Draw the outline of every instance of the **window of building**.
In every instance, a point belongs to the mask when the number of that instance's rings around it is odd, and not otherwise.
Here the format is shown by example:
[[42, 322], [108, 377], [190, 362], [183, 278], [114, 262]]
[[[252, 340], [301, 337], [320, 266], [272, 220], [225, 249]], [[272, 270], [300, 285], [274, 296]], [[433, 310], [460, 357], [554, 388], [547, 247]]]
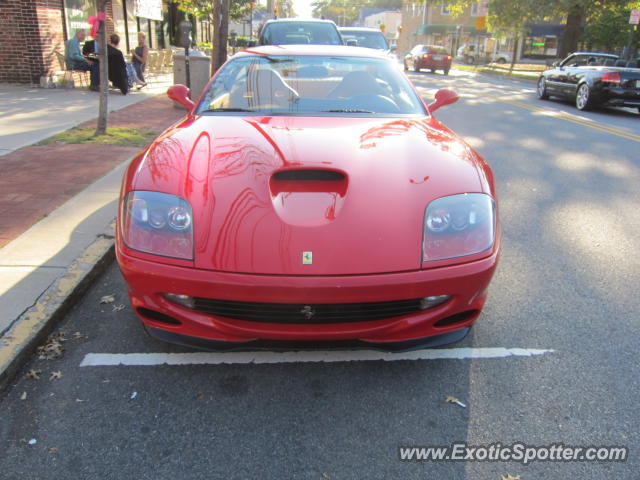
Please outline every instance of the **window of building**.
[[449, 6], [443, 6], [445, 5], [441, 6], [441, 15], [446, 16], [451, 15], [451, 12]]

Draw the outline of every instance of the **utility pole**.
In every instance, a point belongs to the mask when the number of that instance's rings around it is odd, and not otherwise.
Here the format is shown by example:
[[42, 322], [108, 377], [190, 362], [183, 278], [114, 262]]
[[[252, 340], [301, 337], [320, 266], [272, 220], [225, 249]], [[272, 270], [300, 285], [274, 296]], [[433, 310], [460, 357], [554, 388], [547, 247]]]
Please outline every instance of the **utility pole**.
[[100, 78], [99, 95], [99, 112], [97, 126], [95, 136], [106, 135], [108, 111], [108, 65], [106, 19], [105, 12], [106, 0], [99, 0], [98, 5], [98, 20], [99, 22], [98, 37], [96, 41], [96, 46], [99, 42], [99, 49], [98, 53]]

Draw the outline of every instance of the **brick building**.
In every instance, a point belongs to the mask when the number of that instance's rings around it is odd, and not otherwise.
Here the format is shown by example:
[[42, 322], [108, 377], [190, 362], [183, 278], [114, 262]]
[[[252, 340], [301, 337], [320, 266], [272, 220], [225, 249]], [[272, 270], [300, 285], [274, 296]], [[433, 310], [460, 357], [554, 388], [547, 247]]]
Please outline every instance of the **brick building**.
[[[64, 54], [66, 41], [73, 35], [78, 28], [85, 28], [89, 33], [88, 17], [96, 14], [95, 0], [0, 0], [0, 83], [24, 83], [39, 84], [41, 77], [50, 75], [61, 70], [56, 52]], [[147, 42], [151, 48], [165, 48], [175, 33], [173, 27], [182, 17], [176, 6], [165, 0], [108, 0], [106, 5], [107, 29], [109, 33], [117, 32], [121, 38], [121, 49], [126, 53], [137, 44], [136, 36], [138, 31], [147, 33]]]
[[484, 28], [484, 13], [481, 8], [481, 3], [476, 3], [465, 9], [463, 13], [457, 16], [451, 14], [446, 5], [424, 3], [420, 3], [404, 0], [402, 11], [402, 31], [398, 39], [398, 55], [403, 54], [411, 49], [415, 44], [433, 44], [445, 46], [454, 56], [458, 46], [467, 43], [479, 44], [489, 36]]

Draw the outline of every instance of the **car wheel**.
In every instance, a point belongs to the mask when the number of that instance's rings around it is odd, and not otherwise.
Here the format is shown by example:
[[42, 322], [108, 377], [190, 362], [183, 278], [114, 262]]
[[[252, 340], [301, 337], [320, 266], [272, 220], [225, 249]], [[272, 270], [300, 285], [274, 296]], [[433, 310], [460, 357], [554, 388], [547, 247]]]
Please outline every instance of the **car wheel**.
[[540, 77], [537, 84], [537, 98], [540, 99], [548, 99], [548, 94], [546, 88], [546, 81], [544, 77]]
[[445, 69], [443, 70], [444, 74], [444, 75], [448, 75], [449, 73], [449, 69]]
[[432, 68], [431, 67], [430, 71], [433, 75], [436, 71], [436, 69]]
[[593, 108], [593, 100], [590, 88], [588, 84], [584, 83], [579, 86], [577, 91], [576, 96], [575, 102], [578, 109], [584, 111], [589, 110]]
[[420, 72], [419, 64], [416, 62], [414, 62], [413, 70], [417, 73]]
[[403, 61], [404, 71], [408, 71], [409, 70], [408, 66], [406, 62], [406, 60]]
[[505, 64], [506, 62], [507, 61], [503, 58], [498, 58], [496, 61], [496, 63], [501, 64]]

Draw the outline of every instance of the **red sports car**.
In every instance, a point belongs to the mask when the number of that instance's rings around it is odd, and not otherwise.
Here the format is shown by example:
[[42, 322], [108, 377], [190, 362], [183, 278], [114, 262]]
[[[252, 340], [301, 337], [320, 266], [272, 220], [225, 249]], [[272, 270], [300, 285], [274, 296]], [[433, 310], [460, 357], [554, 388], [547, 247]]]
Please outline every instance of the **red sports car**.
[[165, 341], [214, 350], [358, 347], [398, 350], [435, 346], [462, 339], [481, 312], [498, 258], [500, 234], [494, 180], [490, 168], [478, 154], [432, 116], [435, 109], [459, 99], [452, 90], [439, 90], [432, 105], [426, 106], [410, 82], [384, 53], [359, 47], [301, 45], [255, 47], [235, 55], [217, 73], [194, 104], [185, 86], [172, 86], [168, 96], [188, 107], [187, 117], [161, 135], [129, 165], [122, 184], [117, 232], [117, 259], [128, 286], [133, 307], [149, 333]]
[[417, 45], [404, 57], [404, 70], [407, 71], [411, 68], [417, 73], [422, 69], [429, 69], [433, 74], [437, 70], [442, 70], [447, 76], [451, 68], [452, 56], [447, 51], [445, 47], [432, 45]]

